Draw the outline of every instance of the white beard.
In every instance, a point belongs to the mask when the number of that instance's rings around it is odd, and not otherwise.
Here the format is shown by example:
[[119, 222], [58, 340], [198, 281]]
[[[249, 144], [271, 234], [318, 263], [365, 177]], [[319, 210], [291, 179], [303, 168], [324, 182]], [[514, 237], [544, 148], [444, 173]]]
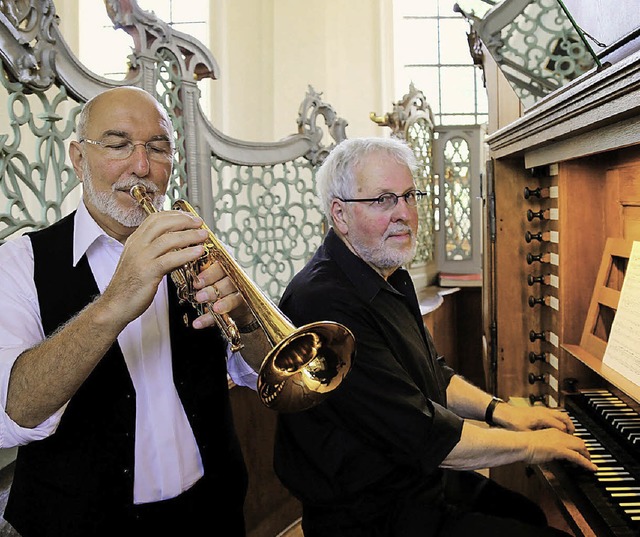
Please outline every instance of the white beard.
[[357, 237], [350, 236], [350, 242], [357, 255], [371, 265], [383, 271], [392, 269], [396, 269], [410, 262], [415, 256], [417, 248], [417, 241], [414, 233], [411, 233], [411, 246], [409, 250], [403, 251], [398, 251], [385, 246], [385, 241], [392, 233], [396, 233], [400, 231], [410, 231], [409, 227], [403, 224], [396, 224], [388, 228], [381, 240], [378, 246], [365, 246], [359, 241]]
[[134, 186], [139, 184], [145, 186], [154, 206], [159, 212], [162, 208], [164, 203], [165, 195], [159, 194], [157, 186], [149, 180], [140, 178], [133, 176], [127, 179], [121, 179], [112, 185], [112, 192], [99, 192], [95, 190], [92, 175], [86, 160], [83, 164], [83, 187], [89, 202], [100, 212], [110, 217], [120, 224], [127, 227], [137, 227], [143, 222], [147, 215], [143, 208], [139, 206], [133, 208], [125, 208], [120, 205], [114, 193], [118, 190], [127, 190]]

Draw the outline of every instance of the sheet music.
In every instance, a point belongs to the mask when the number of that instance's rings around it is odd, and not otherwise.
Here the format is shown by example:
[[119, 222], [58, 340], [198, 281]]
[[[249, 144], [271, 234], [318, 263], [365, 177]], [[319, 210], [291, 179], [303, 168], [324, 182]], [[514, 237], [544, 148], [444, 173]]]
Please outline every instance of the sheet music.
[[615, 315], [605, 353], [603, 357], [603, 363], [615, 370], [636, 384], [640, 386], [640, 242], [634, 241], [628, 263], [622, 287], [617, 311]]

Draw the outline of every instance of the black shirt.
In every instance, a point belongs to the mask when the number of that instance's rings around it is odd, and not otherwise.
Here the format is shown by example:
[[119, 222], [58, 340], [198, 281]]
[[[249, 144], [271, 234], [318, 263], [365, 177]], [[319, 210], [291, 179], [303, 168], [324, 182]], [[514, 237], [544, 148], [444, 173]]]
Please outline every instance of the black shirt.
[[442, 475], [438, 466], [460, 439], [463, 420], [446, 408], [446, 388], [454, 372], [437, 357], [431, 337], [425, 330], [412, 281], [406, 269], [398, 269], [386, 281], [364, 261], [352, 253], [331, 229], [323, 243], [308, 264], [295, 276], [283, 295], [280, 307], [296, 326], [322, 320], [336, 321], [348, 327], [356, 338], [356, 353], [352, 369], [343, 382], [325, 401], [309, 410], [293, 414], [279, 414], [275, 453], [275, 469], [282, 482], [305, 506], [325, 509], [345, 508], [366, 517], [366, 511], [386, 509], [395, 498], [417, 487], [429, 498], [439, 498], [442, 490]]

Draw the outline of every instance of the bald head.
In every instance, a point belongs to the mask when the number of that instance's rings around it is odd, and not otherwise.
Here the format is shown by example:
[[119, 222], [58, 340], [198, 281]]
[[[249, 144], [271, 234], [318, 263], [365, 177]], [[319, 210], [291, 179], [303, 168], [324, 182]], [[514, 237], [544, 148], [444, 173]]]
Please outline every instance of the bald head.
[[133, 86], [124, 86], [107, 90], [91, 98], [84, 106], [79, 117], [76, 130], [78, 139], [91, 138], [91, 134], [87, 131], [93, 122], [94, 116], [108, 115], [110, 111], [117, 110], [148, 113], [155, 110], [161, 120], [172, 135], [173, 131], [172, 124], [165, 109], [153, 96], [143, 89]]
[[83, 201], [94, 220], [112, 237], [123, 242], [144, 219], [145, 214], [130, 194], [131, 187], [139, 184], [145, 186], [156, 207], [161, 207], [172, 172], [174, 134], [172, 125], [167, 113], [160, 103], [149, 93], [139, 88], [126, 86], [108, 90], [94, 97], [85, 105], [79, 118], [77, 130], [78, 140], [70, 142], [69, 153], [76, 175], [83, 184]]

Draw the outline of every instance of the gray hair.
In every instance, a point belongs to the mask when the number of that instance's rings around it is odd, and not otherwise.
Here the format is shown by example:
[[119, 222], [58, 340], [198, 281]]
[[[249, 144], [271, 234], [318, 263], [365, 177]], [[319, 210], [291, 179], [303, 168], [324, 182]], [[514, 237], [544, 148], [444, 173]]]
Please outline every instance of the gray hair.
[[76, 131], [77, 137], [79, 141], [83, 140], [86, 136], [89, 118], [90, 117], [91, 109], [95, 101], [95, 98], [93, 98], [85, 103], [79, 115], [76, 127]]
[[361, 138], [347, 139], [338, 144], [328, 155], [316, 173], [316, 191], [323, 211], [330, 224], [333, 225], [333, 219], [331, 213], [331, 206], [334, 199], [339, 198], [351, 198], [355, 196], [356, 180], [356, 173], [359, 166], [370, 154], [385, 153], [399, 164], [407, 166], [413, 173], [417, 167], [417, 160], [412, 150], [405, 142], [395, 138], [369, 137], [371, 138]]

